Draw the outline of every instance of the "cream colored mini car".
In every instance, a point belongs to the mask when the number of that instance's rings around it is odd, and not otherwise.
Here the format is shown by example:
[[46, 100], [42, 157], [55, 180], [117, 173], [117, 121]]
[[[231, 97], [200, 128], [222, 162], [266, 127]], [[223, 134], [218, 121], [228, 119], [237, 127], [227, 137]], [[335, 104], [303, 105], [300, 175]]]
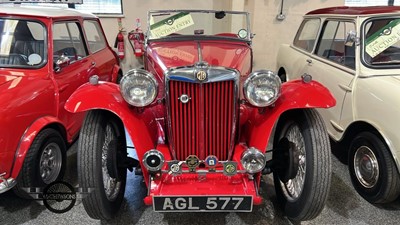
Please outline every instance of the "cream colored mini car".
[[311, 75], [313, 79], [320, 82], [330, 90], [337, 100], [336, 106], [328, 109], [319, 110], [325, 122], [331, 138], [343, 144], [348, 152], [348, 167], [353, 184], [358, 193], [371, 203], [385, 203], [393, 201], [400, 195], [400, 178], [399, 174], [400, 162], [400, 30], [400, 7], [335, 7], [315, 10], [306, 14], [294, 40], [291, 45], [284, 45], [280, 48], [277, 61], [279, 74], [283, 81], [288, 81], [306, 75]]

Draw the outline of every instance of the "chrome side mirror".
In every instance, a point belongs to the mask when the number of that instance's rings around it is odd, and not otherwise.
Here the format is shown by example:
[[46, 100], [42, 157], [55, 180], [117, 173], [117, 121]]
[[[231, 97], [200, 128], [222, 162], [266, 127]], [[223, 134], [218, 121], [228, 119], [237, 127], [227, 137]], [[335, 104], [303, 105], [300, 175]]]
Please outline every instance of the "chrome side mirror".
[[63, 53], [62, 55], [60, 55], [57, 59], [54, 64], [54, 70], [57, 74], [59, 72], [64, 68], [69, 65], [71, 61], [69, 57], [64, 55]]
[[348, 33], [345, 43], [346, 46], [353, 46], [353, 44], [360, 45], [360, 39], [361, 38], [357, 37], [357, 32], [353, 30], [350, 30]]

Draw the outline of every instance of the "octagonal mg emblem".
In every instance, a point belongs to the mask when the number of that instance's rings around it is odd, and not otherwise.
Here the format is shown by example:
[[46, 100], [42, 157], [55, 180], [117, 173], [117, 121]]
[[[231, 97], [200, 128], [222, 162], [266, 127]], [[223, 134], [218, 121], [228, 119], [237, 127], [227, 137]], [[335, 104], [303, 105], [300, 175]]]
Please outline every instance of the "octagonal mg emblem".
[[199, 70], [196, 74], [196, 78], [200, 81], [204, 81], [207, 77], [207, 73], [203, 70]]

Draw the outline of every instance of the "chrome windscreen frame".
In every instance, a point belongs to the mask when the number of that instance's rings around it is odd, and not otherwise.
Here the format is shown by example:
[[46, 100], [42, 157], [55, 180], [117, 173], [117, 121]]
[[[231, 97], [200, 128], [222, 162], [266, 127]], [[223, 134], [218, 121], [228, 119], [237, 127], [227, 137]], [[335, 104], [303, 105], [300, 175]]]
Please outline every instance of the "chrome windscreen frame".
[[[233, 100], [234, 114], [232, 117], [232, 121], [231, 142], [229, 145], [228, 160], [232, 159], [234, 147], [236, 130], [238, 116], [239, 92], [239, 82], [240, 72], [235, 69], [217, 66], [210, 66], [205, 62], [198, 62], [194, 65], [190, 66], [171, 68], [164, 73], [165, 81], [165, 97], [167, 110], [166, 111], [167, 115], [168, 131], [169, 138], [168, 139], [170, 143], [172, 156], [175, 161], [176, 159], [175, 144], [173, 143], [172, 132], [171, 109], [171, 105], [169, 95], [169, 81], [181, 81], [185, 82], [196, 83], [200, 85], [208, 83], [218, 82], [225, 81], [234, 81], [234, 93]], [[199, 81], [196, 77], [197, 72], [201, 70], [206, 71], [208, 78], [204, 81]], [[204, 149], [204, 137], [200, 137], [200, 149]], [[202, 115], [200, 119], [200, 124], [204, 124], [204, 115]]]
[[[156, 13], [162, 14], [169, 13], [177, 13], [181, 12], [190, 13], [214, 13], [221, 12], [221, 10], [149, 10], [147, 14], [147, 28], [145, 40], [145, 45], [147, 45], [150, 29], [151, 14]], [[248, 12], [238, 11], [224, 11], [225, 13], [232, 14], [238, 14], [245, 15], [246, 19], [246, 29], [248, 33], [247, 37], [244, 39], [250, 42], [254, 35], [251, 32], [250, 18], [250, 14]]]

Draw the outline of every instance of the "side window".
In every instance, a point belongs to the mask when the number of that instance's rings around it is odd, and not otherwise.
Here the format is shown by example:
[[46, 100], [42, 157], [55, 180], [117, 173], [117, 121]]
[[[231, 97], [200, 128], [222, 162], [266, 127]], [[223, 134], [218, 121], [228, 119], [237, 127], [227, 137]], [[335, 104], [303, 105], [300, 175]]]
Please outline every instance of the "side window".
[[355, 31], [355, 24], [351, 22], [345, 21], [328, 21], [324, 24], [323, 33], [318, 45], [316, 54], [329, 60], [340, 64], [350, 68], [355, 69], [355, 44], [346, 45], [346, 38], [350, 31]]
[[83, 37], [81, 30], [77, 22], [58, 22], [53, 25], [53, 52], [55, 60], [62, 55], [66, 56], [70, 59], [70, 63], [71, 63], [84, 57], [87, 56], [87, 51], [84, 44]]
[[320, 25], [320, 20], [318, 19], [308, 19], [303, 21], [295, 38], [294, 42], [294, 46], [298, 47], [305, 50], [309, 52], [311, 52], [313, 48], [316, 41], [317, 36]]
[[85, 30], [86, 37], [88, 42], [90, 52], [92, 52], [93, 53], [105, 48], [106, 46], [106, 40], [101, 30], [101, 28], [98, 22], [94, 21], [86, 20], [83, 25]]

